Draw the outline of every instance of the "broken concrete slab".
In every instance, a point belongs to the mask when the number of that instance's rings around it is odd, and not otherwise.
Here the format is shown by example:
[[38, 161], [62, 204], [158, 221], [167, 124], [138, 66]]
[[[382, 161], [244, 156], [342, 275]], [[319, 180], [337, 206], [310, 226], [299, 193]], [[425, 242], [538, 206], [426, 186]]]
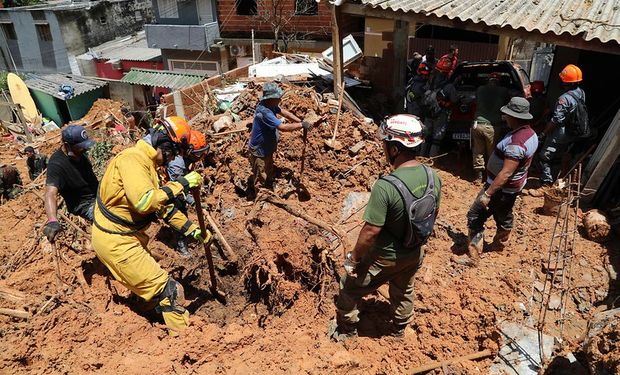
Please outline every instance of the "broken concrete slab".
[[341, 213], [341, 222], [346, 220], [354, 213], [367, 203], [371, 193], [365, 192], [350, 192], [346, 197], [343, 203], [343, 207]]
[[[538, 332], [534, 329], [511, 322], [504, 322], [499, 327], [502, 334], [502, 345], [496, 359], [490, 369], [488, 374], [532, 375], [537, 375], [540, 367], [541, 361], [538, 337]], [[543, 348], [545, 357], [549, 359], [553, 351], [554, 337], [543, 334]]]
[[349, 153], [354, 156], [355, 155], [357, 155], [365, 146], [365, 141], [362, 140], [362, 141], [357, 142], [357, 143], [349, 148]]

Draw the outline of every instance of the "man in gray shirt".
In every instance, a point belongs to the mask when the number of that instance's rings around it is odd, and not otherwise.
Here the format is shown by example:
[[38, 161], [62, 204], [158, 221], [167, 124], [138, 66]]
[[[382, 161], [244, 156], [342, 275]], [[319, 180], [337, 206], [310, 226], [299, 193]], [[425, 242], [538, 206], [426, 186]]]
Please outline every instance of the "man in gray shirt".
[[475, 118], [471, 132], [471, 138], [473, 159], [474, 181], [483, 181], [486, 162], [493, 151], [496, 141], [501, 135], [501, 115], [500, 108], [506, 104], [510, 98], [508, 89], [499, 85], [500, 73], [492, 72], [489, 76], [487, 85], [479, 86], [476, 92], [477, 106]]

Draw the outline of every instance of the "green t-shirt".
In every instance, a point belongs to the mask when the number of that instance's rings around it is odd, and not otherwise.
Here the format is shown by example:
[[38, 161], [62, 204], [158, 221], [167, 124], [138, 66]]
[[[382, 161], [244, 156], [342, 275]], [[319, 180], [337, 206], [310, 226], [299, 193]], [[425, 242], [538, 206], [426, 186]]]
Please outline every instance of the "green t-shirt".
[[[373, 186], [369, 200], [362, 219], [372, 225], [383, 227], [374, 245], [374, 250], [380, 257], [392, 260], [409, 256], [412, 252], [402, 246], [408, 223], [408, 219], [403, 201], [396, 187], [387, 181], [380, 179]], [[420, 198], [426, 190], [428, 180], [424, 167], [420, 166], [398, 168], [392, 174], [402, 180], [416, 198]], [[437, 207], [439, 207], [441, 191], [441, 178], [433, 171], [435, 182], [435, 193], [437, 200]]]

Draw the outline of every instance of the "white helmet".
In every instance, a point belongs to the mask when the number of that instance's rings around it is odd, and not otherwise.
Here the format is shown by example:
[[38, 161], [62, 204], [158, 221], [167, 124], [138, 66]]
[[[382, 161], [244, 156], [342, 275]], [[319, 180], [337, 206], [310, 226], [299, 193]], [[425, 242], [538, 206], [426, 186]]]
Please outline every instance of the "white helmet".
[[423, 126], [419, 119], [416, 116], [407, 114], [400, 114], [390, 117], [382, 122], [379, 128], [379, 136], [381, 140], [388, 141], [396, 141], [409, 148], [413, 148], [424, 142], [423, 131]]

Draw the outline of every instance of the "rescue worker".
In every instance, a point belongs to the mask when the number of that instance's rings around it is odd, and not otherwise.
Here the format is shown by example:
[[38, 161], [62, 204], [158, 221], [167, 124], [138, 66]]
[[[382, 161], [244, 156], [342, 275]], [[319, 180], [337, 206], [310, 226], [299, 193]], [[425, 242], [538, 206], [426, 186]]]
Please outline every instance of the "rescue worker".
[[[177, 181], [192, 170], [192, 165], [202, 160], [209, 150], [204, 133], [195, 130], [191, 130], [190, 141], [190, 148], [185, 156], [181, 155], [177, 155], [168, 165], [166, 169], [168, 179], [171, 181]], [[187, 206], [195, 207], [195, 202], [193, 196], [187, 193], [184, 197], [180, 196], [175, 199], [175, 207], [185, 215], [187, 216], [188, 211]], [[177, 241], [177, 250], [181, 256], [186, 257], [190, 255], [185, 239], [185, 235], [180, 232], [176, 232]]]
[[8, 165], [2, 165], [0, 168], [0, 198], [4, 201], [15, 198], [18, 194], [22, 192], [22, 181], [20, 175], [18, 171], [15, 167]]
[[[253, 122], [251, 135], [249, 143], [250, 157], [250, 162], [252, 169], [252, 175], [250, 179], [250, 187], [254, 193], [258, 192], [261, 187], [273, 188], [274, 171], [273, 155], [276, 150], [280, 131], [289, 132], [304, 129], [308, 130], [312, 124], [302, 121], [289, 111], [280, 108], [279, 104], [284, 93], [282, 89], [274, 82], [268, 82], [263, 85], [263, 94], [256, 108]], [[284, 123], [276, 116], [279, 114], [293, 123]]]
[[91, 164], [86, 155], [87, 150], [92, 147], [95, 143], [88, 135], [84, 127], [80, 125], [73, 125], [64, 127], [61, 134], [62, 144], [61, 148], [54, 152], [48, 161], [44, 203], [48, 221], [44, 228], [44, 233], [51, 243], [62, 229], [57, 218], [57, 198], [58, 192], [63, 197], [69, 212], [82, 217], [90, 222], [93, 220], [95, 199], [98, 186], [98, 181]]
[[538, 133], [542, 132], [547, 123], [547, 118], [549, 110], [543, 81], [533, 81], [530, 86], [531, 96], [529, 99], [530, 103], [530, 111], [533, 117], [532, 125], [531, 127]]
[[28, 169], [30, 180], [33, 181], [47, 168], [47, 156], [37, 153], [32, 146], [28, 146], [23, 150], [27, 157], [26, 161]]
[[430, 70], [426, 64], [427, 63], [420, 63], [416, 73], [411, 80], [408, 86], [407, 95], [407, 107], [406, 109], [407, 113], [414, 115], [423, 120], [423, 110], [422, 112], [424, 95], [430, 74]]
[[127, 122], [129, 129], [133, 129], [136, 127], [145, 131], [147, 131], [151, 126], [151, 113], [144, 111], [131, 111], [126, 107], [122, 107], [121, 112], [124, 116], [124, 117]]
[[209, 243], [211, 239], [211, 232], [204, 233], [174, 206], [174, 199], [201, 185], [202, 178], [196, 171], [160, 186], [157, 168], [166, 165], [177, 155], [188, 148], [190, 137], [190, 129], [186, 121], [179, 117], [170, 117], [163, 120], [159, 127], [150, 131], [151, 144], [140, 139], [134, 146], [119, 153], [110, 161], [102, 179], [98, 193], [92, 232], [92, 244], [97, 256], [119, 282], [147, 302], [153, 300], [157, 303], [156, 311], [162, 314], [171, 335], [175, 336], [189, 325], [189, 314], [183, 307], [176, 305], [178, 283], [156, 262], [147, 249], [148, 237], [145, 232], [150, 223], [160, 218], [177, 230], [202, 242]]
[[497, 225], [497, 230], [491, 246], [493, 250], [502, 251], [508, 242], [513, 224], [513, 207], [516, 199], [527, 182], [528, 171], [538, 144], [538, 137], [529, 124], [532, 119], [529, 109], [529, 102], [523, 97], [514, 97], [501, 110], [511, 131], [498, 143], [487, 164], [487, 179], [485, 184], [478, 194], [467, 214], [468, 228], [468, 255], [451, 258], [457, 263], [465, 265], [478, 265], [484, 243], [484, 225], [487, 219], [492, 215]]
[[457, 46], [455, 45], [451, 45], [448, 53], [442, 56], [439, 60], [438, 65], [440, 61], [443, 65], [448, 66], [450, 66], [448, 73], [447, 73], [449, 78], [450, 77], [454, 71], [458, 63], [458, 53], [459, 51]]
[[501, 119], [500, 110], [510, 99], [508, 89], [499, 85], [500, 73], [494, 72], [489, 74], [488, 83], [477, 88], [476, 95], [476, 109], [475, 120], [472, 127], [471, 134], [471, 138], [473, 159], [474, 181], [484, 182], [483, 178], [486, 164], [493, 150], [498, 138], [500, 137], [502, 124]]
[[439, 155], [440, 146], [445, 136], [452, 107], [458, 102], [458, 98], [455, 86], [449, 82], [449, 74], [452, 68], [451, 62], [445, 58], [437, 62], [432, 76], [429, 81], [428, 88], [425, 93], [424, 102], [426, 134], [426, 149], [423, 155], [432, 157]]
[[[364, 296], [373, 292], [383, 284], [389, 283], [389, 296], [393, 311], [393, 327], [391, 334], [397, 337], [403, 336], [408, 325], [413, 319], [414, 279], [424, 257], [424, 244], [432, 232], [439, 207], [441, 191], [441, 180], [433, 170], [416, 161], [424, 141], [422, 123], [412, 115], [398, 115], [386, 120], [379, 129], [379, 133], [386, 159], [393, 171], [389, 176], [380, 178], [374, 185], [363, 217], [364, 223], [355, 246], [345, 259], [346, 275], [341, 278], [339, 294], [336, 301], [336, 320], [330, 322], [329, 336], [337, 341], [356, 336], [359, 311], [358, 304]], [[416, 217], [411, 219], [406, 209], [414, 201]]]
[[545, 140], [538, 155], [541, 172], [541, 182], [543, 186], [552, 184], [558, 177], [561, 161], [565, 154], [569, 152], [576, 139], [589, 137], [590, 133], [584, 90], [578, 86], [582, 80], [582, 73], [579, 67], [569, 63], [559, 74], [564, 92], [557, 100], [551, 119], [539, 136]]
[[425, 54], [422, 58], [421, 63], [425, 63], [430, 70], [430, 72], [434, 70], [437, 63], [437, 59], [435, 56], [435, 48], [431, 45], [429, 45], [426, 49]]

